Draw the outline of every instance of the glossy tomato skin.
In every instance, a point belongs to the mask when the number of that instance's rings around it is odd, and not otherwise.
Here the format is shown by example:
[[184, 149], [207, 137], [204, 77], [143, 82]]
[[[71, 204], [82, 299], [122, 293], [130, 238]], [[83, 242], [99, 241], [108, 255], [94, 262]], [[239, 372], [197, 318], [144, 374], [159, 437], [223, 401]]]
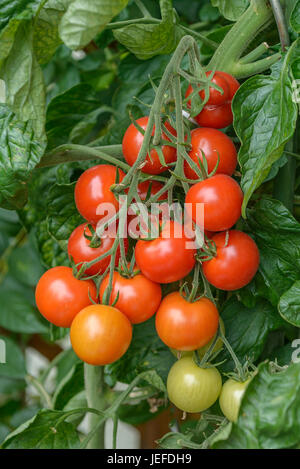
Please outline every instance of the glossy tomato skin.
[[182, 227], [179, 223], [172, 221], [166, 221], [163, 225], [160, 236], [152, 241], [139, 240], [136, 245], [135, 252], [135, 256], [137, 265], [143, 274], [152, 281], [158, 283], [169, 283], [174, 282], [183, 278], [192, 270], [195, 264], [195, 257], [196, 251], [194, 243], [186, 237]]
[[[113, 277], [113, 282], [112, 293], [110, 298], [110, 302], [113, 303], [118, 295], [118, 299], [114, 306], [127, 316], [131, 323], [136, 324], [141, 323], [147, 320], [155, 314], [160, 304], [162, 295], [160, 285], [151, 281], [143, 275], [138, 273], [130, 278], [126, 278], [118, 272], [114, 272]], [[100, 292], [100, 301], [102, 301], [103, 296], [109, 282], [109, 276], [107, 275], [101, 283]]]
[[[144, 136], [132, 123], [125, 132], [122, 143], [123, 153], [127, 163], [131, 166], [135, 163], [142, 145]], [[158, 154], [153, 148], [150, 153], [151, 158], [147, 155], [145, 164], [142, 169], [143, 172], [149, 174], [159, 174], [165, 171], [168, 168], [161, 164]], [[166, 164], [176, 161], [177, 152], [175, 148], [168, 145], [163, 145], [162, 150]], [[149, 118], [146, 116], [136, 120], [136, 122], [145, 130], [146, 130]], [[167, 122], [165, 125], [172, 134], [175, 134], [175, 130]], [[161, 134], [163, 139], [169, 141], [169, 139], [165, 133]], [[155, 127], [153, 129], [152, 136], [154, 135]]]
[[167, 380], [167, 389], [169, 400], [180, 410], [190, 413], [196, 413], [204, 411], [213, 405], [217, 400], [222, 388], [222, 380], [219, 372], [215, 367], [207, 368], [201, 368], [197, 366], [191, 357], [187, 356], [182, 358], [175, 363], [170, 370]]
[[233, 115], [232, 110], [231, 103], [230, 101], [220, 106], [204, 106], [203, 110], [197, 116], [193, 117], [200, 127], [206, 127], [218, 129], [222, 129], [232, 124], [233, 120]]
[[[226, 103], [230, 98], [230, 88], [227, 82], [227, 78], [223, 76], [220, 72], [216, 71], [213, 75], [211, 81], [218, 86], [223, 90], [223, 94], [215, 88], [210, 87], [209, 92], [209, 98], [206, 105], [220, 105]], [[205, 98], [205, 91], [201, 90], [199, 93], [203, 101]], [[211, 72], [206, 72], [206, 76], [209, 77], [211, 76]]]
[[[231, 228], [241, 216], [241, 208], [243, 200], [243, 193], [239, 185], [234, 179], [227, 175], [222, 174], [218, 174], [195, 184], [188, 190], [185, 201], [188, 215], [202, 228], [209, 231], [222, 231]], [[204, 220], [201, 220], [197, 212], [198, 204], [204, 204]]]
[[[72, 233], [68, 242], [68, 252], [69, 258], [73, 260], [75, 264], [79, 264], [76, 270], [80, 270], [84, 262], [89, 262], [101, 256], [110, 250], [114, 244], [115, 238], [108, 233], [102, 236], [100, 242], [100, 246], [96, 247], [90, 247], [90, 240], [85, 237], [85, 234], [91, 237], [91, 233], [87, 223], [85, 223], [78, 226]], [[103, 274], [109, 265], [111, 256], [107, 256], [84, 271], [86, 275], [90, 276], [98, 274]], [[116, 254], [116, 258], [115, 265], [118, 265], [120, 254], [120, 248], [118, 247]], [[128, 249], [128, 239], [124, 238], [125, 253]], [[93, 228], [96, 232], [96, 227], [94, 224]]]
[[[175, 357], [180, 358], [187, 356], [193, 356], [194, 351], [187, 351], [177, 350], [173, 348], [170, 348], [170, 349], [172, 353]], [[215, 338], [215, 335], [206, 345], [197, 349], [198, 357], [203, 358], [205, 354], [209, 349], [213, 342]], [[216, 342], [211, 352], [213, 354], [222, 349], [223, 347], [223, 342], [221, 338], [222, 337], [219, 337]], [[222, 330], [223, 335], [225, 335], [225, 326], [223, 321], [221, 317], [219, 317], [219, 321], [221, 332]]]
[[220, 407], [223, 413], [228, 420], [232, 422], [236, 422], [238, 418], [239, 411], [242, 398], [249, 383], [250, 379], [243, 382], [240, 382], [233, 379], [228, 379], [224, 384], [220, 395], [219, 400]]
[[218, 311], [212, 301], [204, 297], [196, 301], [191, 303], [181, 296], [180, 292], [174, 292], [167, 295], [162, 301], [156, 315], [156, 330], [161, 340], [169, 347], [177, 350], [186, 351], [192, 351], [204, 346], [212, 339], [218, 330], [219, 320], [219, 316]]
[[92, 305], [81, 310], [72, 323], [70, 333], [70, 338], [74, 351], [81, 360], [89, 364], [97, 366], [102, 366], [114, 362], [123, 356], [129, 347], [132, 337], [132, 327], [130, 322], [125, 315], [116, 308], [104, 305]]
[[71, 267], [59, 266], [50, 269], [43, 274], [36, 287], [35, 296], [37, 307], [42, 315], [50, 322], [60, 327], [70, 327], [73, 320], [80, 310], [91, 304], [90, 296], [93, 301], [97, 302], [97, 290], [93, 280], [79, 280], [74, 277]]
[[[232, 107], [232, 100], [240, 85], [238, 81], [233, 76], [221, 71], [216, 71], [213, 80], [213, 82], [217, 74], [217, 79], [221, 84], [221, 80], [225, 80], [227, 87], [220, 86], [227, 91], [222, 95], [211, 88], [212, 98], [210, 97], [208, 102], [200, 113], [196, 116], [194, 118], [200, 127], [209, 127], [219, 129], [224, 128], [232, 124], [233, 120]], [[190, 84], [185, 95], [187, 97], [193, 92], [193, 88]], [[204, 99], [204, 92], [200, 90], [200, 96]], [[191, 105], [189, 100], [188, 105], [189, 107]], [[207, 77], [210, 73], [212, 72], [207, 72]], [[218, 101], [216, 99], [217, 95]]]
[[113, 192], [109, 189], [114, 183], [115, 185], [117, 170], [119, 174], [119, 182], [121, 182], [125, 175], [123, 171], [111, 165], [105, 164], [92, 167], [85, 171], [79, 178], [75, 187], [75, 201], [77, 209], [82, 216], [89, 222], [95, 224], [105, 216], [108, 214], [104, 211], [104, 213], [99, 211], [101, 204], [111, 204], [112, 209], [118, 211], [119, 207], [119, 203]]
[[230, 230], [228, 233], [228, 242], [226, 246], [226, 232], [218, 233], [211, 239], [216, 245], [217, 250], [216, 255], [213, 259], [207, 261], [203, 261], [203, 272], [208, 281], [218, 289], [229, 291], [240, 289], [249, 283], [257, 272], [259, 265], [259, 251], [256, 244], [250, 236], [238, 230]]
[[[219, 158], [219, 162], [216, 174], [226, 174], [230, 176], [233, 174], [237, 164], [237, 152], [235, 146], [230, 138], [225, 134], [217, 129], [209, 128], [198, 128], [191, 131], [191, 146], [192, 148], [189, 155], [196, 164], [200, 167], [198, 160], [200, 159], [203, 163], [203, 152], [207, 161], [208, 173], [209, 174], [214, 170], [218, 162], [218, 156]], [[188, 179], [198, 179], [198, 176], [186, 160], [184, 163], [184, 168], [185, 174]]]

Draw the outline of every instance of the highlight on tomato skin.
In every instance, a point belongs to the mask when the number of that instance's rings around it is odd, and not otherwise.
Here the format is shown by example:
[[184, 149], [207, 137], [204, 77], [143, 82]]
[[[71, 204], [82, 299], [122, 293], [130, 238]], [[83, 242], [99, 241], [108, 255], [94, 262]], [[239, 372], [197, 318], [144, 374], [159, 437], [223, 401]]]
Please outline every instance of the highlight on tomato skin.
[[104, 305], [91, 305], [81, 310], [72, 323], [70, 331], [70, 337], [72, 346], [74, 351], [79, 358], [86, 363], [96, 366], [103, 366], [114, 362], [121, 358], [126, 352], [132, 340], [132, 326], [128, 318], [115, 307]]
[[118, 178], [120, 183], [126, 174], [120, 169], [108, 164], [100, 164], [92, 167], [83, 172], [79, 178], [75, 186], [75, 201], [78, 212], [90, 223], [96, 224], [107, 215], [107, 210], [112, 210], [112, 217], [119, 210], [119, 202], [114, 193], [110, 190]]
[[35, 296], [37, 307], [41, 314], [51, 323], [57, 326], [66, 328], [70, 327], [76, 315], [85, 307], [92, 304], [92, 301], [97, 302], [97, 290], [93, 280], [80, 280], [74, 277], [72, 268], [64, 266], [59, 266], [50, 269], [45, 272], [40, 279], [36, 287]]

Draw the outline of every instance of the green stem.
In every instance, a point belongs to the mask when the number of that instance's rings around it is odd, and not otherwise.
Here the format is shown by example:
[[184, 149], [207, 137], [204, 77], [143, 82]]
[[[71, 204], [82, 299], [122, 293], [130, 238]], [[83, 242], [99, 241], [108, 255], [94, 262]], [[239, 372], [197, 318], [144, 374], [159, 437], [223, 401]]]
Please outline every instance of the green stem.
[[279, 35], [282, 49], [284, 52], [289, 45], [290, 45], [290, 41], [288, 29], [286, 22], [284, 13], [281, 5], [280, 0], [269, 0], [271, 5], [276, 22]]
[[141, 12], [144, 16], [144, 17], [151, 18], [152, 18], [152, 16], [151, 14], [145, 6], [141, 0], [135, 0], [135, 2], [137, 6]]
[[200, 40], [202, 42], [206, 45], [210, 47], [215, 50], [216, 49], [218, 48], [219, 44], [216, 42], [212, 40], [211, 40], [204, 35], [190, 28], [180, 25], [180, 27], [182, 30], [196, 39]]
[[[84, 364], [84, 369], [85, 385], [88, 407], [94, 408], [99, 411], [104, 411], [106, 407], [106, 404], [104, 396], [105, 385], [104, 382], [104, 367], [98, 367], [88, 364]], [[105, 425], [105, 421], [100, 425], [98, 427], [99, 421], [99, 415], [91, 414], [89, 417], [89, 425], [91, 430], [97, 426], [97, 430], [89, 441], [88, 446], [89, 449], [104, 449], [105, 445], [104, 439]]]
[[109, 154], [109, 151], [115, 151], [118, 155], [119, 149], [119, 145], [115, 145], [113, 149], [110, 149], [110, 147], [94, 147], [92, 148], [87, 146], [72, 144], [64, 144], [49, 153], [45, 154], [37, 166], [37, 168], [47, 167], [69, 162], [82, 161], [101, 159], [107, 162], [117, 166], [121, 168], [125, 171], [128, 171], [129, 167], [125, 162]]
[[240, 60], [240, 64], [246, 64], [254, 61], [258, 59], [262, 55], [269, 50], [269, 47], [267, 43], [265, 42], [264, 42], [261, 44], [249, 53], [241, 58]]
[[49, 409], [53, 409], [53, 404], [50, 396], [40, 381], [36, 378], [30, 375], [27, 375], [26, 377], [26, 381], [34, 387], [37, 391], [44, 401], [44, 402]]
[[273, 18], [272, 11], [269, 7], [267, 0], [252, 0], [250, 6], [246, 11], [233, 26], [219, 46], [207, 67], [208, 70], [221, 70], [230, 73], [238, 78], [242, 78], [266, 69], [271, 65], [272, 60], [263, 62], [262, 61], [257, 65], [255, 61], [251, 64], [244, 64], [239, 61], [240, 57], [247, 47], [260, 31], [264, 29], [269, 25]]

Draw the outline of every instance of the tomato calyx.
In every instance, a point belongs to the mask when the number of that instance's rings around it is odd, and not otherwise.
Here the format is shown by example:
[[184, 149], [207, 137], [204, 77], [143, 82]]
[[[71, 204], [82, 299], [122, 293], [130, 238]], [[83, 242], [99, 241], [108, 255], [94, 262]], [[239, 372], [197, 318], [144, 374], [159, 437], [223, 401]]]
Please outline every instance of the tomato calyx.
[[[90, 241], [89, 246], [91, 248], [96, 248], [100, 247], [102, 242], [100, 237], [98, 237], [97, 233], [93, 226], [90, 224], [89, 224], [85, 227], [84, 232], [84, 237], [88, 240]], [[87, 232], [87, 228], [91, 234], [92, 235], [88, 235]]]

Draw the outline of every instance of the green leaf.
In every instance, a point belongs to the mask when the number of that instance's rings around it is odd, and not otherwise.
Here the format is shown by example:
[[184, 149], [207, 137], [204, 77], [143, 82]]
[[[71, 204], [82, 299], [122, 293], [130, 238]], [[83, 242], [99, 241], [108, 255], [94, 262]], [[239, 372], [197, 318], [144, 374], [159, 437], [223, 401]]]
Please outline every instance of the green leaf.
[[75, 86], [63, 93], [55, 97], [50, 103], [47, 110], [46, 127], [49, 148], [53, 148], [68, 141], [68, 137], [72, 129], [91, 112], [99, 108], [101, 104], [95, 92], [91, 86], [86, 84], [81, 84]]
[[300, 422], [299, 417], [300, 395], [300, 364], [292, 364], [284, 371], [275, 373], [271, 371], [268, 362], [260, 365], [258, 373], [249, 384], [244, 395], [237, 423], [233, 424], [230, 434], [226, 440], [216, 442], [212, 445], [214, 449], [273, 449], [290, 448], [300, 443]]
[[106, 24], [110, 22], [112, 18], [118, 14], [127, 4], [129, 0], [74, 0], [70, 5], [63, 17], [59, 27], [60, 35], [64, 43], [71, 49], [80, 49], [87, 45], [93, 38], [105, 28]]
[[13, 44], [15, 35], [19, 26], [23, 20], [30, 20], [35, 14], [40, 4], [40, 0], [13, 0], [9, 1], [5, 0], [1, 0], [0, 3], [0, 64], [9, 54]]
[[242, 146], [239, 152], [239, 162], [241, 166], [242, 174], [241, 186], [244, 192], [244, 198], [242, 212], [244, 217], [247, 204], [255, 189], [261, 185], [268, 175], [272, 166], [282, 155], [285, 143], [291, 138], [294, 132], [297, 118], [297, 106], [293, 99], [292, 81], [290, 77], [290, 62], [297, 47], [297, 40], [287, 54], [281, 64], [274, 67], [273, 73], [269, 76], [258, 75], [251, 78], [244, 83], [237, 92], [233, 101], [234, 125], [237, 134], [241, 141]]
[[120, 420], [131, 425], [139, 425], [148, 421], [158, 416], [162, 412], [167, 408], [164, 404], [158, 405], [156, 409], [151, 408], [148, 400], [143, 400], [138, 403], [134, 405], [130, 404], [125, 404], [121, 405], [118, 409], [118, 416]]
[[248, 7], [250, 2], [249, 0], [211, 0], [211, 2], [213, 6], [218, 8], [221, 14], [227, 19], [231, 21], [236, 21], [245, 11]]
[[295, 5], [291, 13], [290, 19], [290, 23], [293, 29], [298, 33], [300, 33], [300, 0], [297, 0]]
[[[35, 287], [39, 279], [45, 271], [40, 264], [39, 255], [33, 244], [32, 235], [29, 240], [28, 238], [25, 243], [13, 250], [9, 258], [8, 263], [9, 273], [21, 283], [27, 286], [31, 287]], [[1, 292], [1, 285], [0, 290]]]
[[[10, 379], [21, 380], [25, 379], [26, 371], [25, 362], [24, 357], [22, 352], [16, 343], [11, 339], [7, 337], [0, 335], [0, 348], [1, 352], [0, 369], [0, 376], [5, 377]], [[2, 351], [5, 350], [4, 357]], [[2, 362], [5, 361], [5, 363]]]
[[5, 81], [6, 89], [6, 102], [22, 121], [26, 121], [31, 120], [36, 136], [40, 139], [44, 139], [45, 113], [45, 89], [42, 71], [35, 56], [33, 48], [33, 23], [22, 22], [19, 27], [14, 39], [14, 43], [7, 58], [2, 65], [0, 72], [0, 77]]
[[147, 372], [146, 372], [143, 379], [156, 388], [160, 391], [164, 392], [166, 394], [167, 392], [165, 384], [161, 377], [160, 377], [156, 371], [157, 370], [151, 370]]
[[[267, 338], [270, 331], [277, 329], [282, 326], [283, 322], [275, 308], [264, 299], [257, 299], [255, 306], [249, 308], [245, 306], [234, 297], [231, 297], [225, 304], [221, 314], [225, 327], [226, 337], [240, 361], [244, 363], [247, 358], [251, 358], [255, 361], [260, 356]], [[223, 371], [228, 371], [234, 369], [234, 364], [228, 352], [224, 350], [218, 356], [217, 361], [227, 360], [222, 366]]]
[[67, 252], [61, 249], [57, 241], [52, 238], [48, 230], [48, 225], [47, 220], [45, 220], [37, 225], [36, 232], [37, 242], [43, 265], [47, 268], [54, 267], [60, 265], [69, 265], [69, 261]]
[[126, 354], [118, 361], [106, 367], [106, 372], [113, 382], [117, 380], [125, 383], [129, 383], [137, 376], [141, 373], [150, 370], [155, 370], [158, 376], [165, 382], [170, 368], [175, 361], [175, 358], [167, 347], [160, 340], [155, 329], [154, 319], [152, 318], [143, 324], [134, 326], [132, 342]]
[[159, 24], [132, 24], [116, 30], [114, 30], [114, 37], [140, 59], [145, 60], [157, 55], [169, 54], [174, 51], [183, 34], [179, 28], [171, 22], [164, 21]]
[[71, 184], [61, 185], [55, 185], [52, 187], [48, 197], [48, 229], [50, 234], [59, 244], [62, 250], [67, 251], [68, 240], [73, 230], [84, 221], [79, 213], [77, 212], [74, 197], [74, 193], [75, 183]]
[[36, 18], [34, 30], [34, 49], [37, 59], [40, 64], [45, 64], [51, 59], [57, 48], [62, 42], [59, 36], [58, 27], [60, 21], [67, 8], [67, 4], [72, 0], [47, 0], [46, 3], [40, 11], [38, 17]]
[[[45, 148], [45, 143], [40, 142], [37, 135], [30, 120], [26, 123], [20, 122], [13, 112], [4, 104], [0, 104], [0, 200], [0, 204], [8, 203], [12, 205], [22, 206], [26, 201], [26, 199], [23, 193], [24, 185], [28, 180], [32, 171], [43, 155]], [[23, 195], [20, 199], [16, 199], [20, 193]]]
[[15, 431], [9, 435], [8, 435], [1, 448], [8, 449], [75, 449], [79, 447], [79, 439], [75, 428], [72, 424], [62, 421], [63, 417], [68, 415], [67, 413], [59, 411], [41, 410], [36, 416], [22, 425]]
[[247, 211], [248, 220], [248, 224], [258, 246], [260, 253], [260, 265], [259, 270], [263, 277], [266, 286], [265, 291], [270, 301], [276, 306], [280, 298], [293, 284], [296, 280], [300, 280], [300, 225], [282, 203], [269, 197], [265, 197], [257, 203], [253, 209]]
[[73, 366], [64, 378], [56, 389], [53, 400], [54, 402], [54, 408], [58, 410], [62, 410], [68, 403], [73, 397], [84, 390], [84, 375], [83, 364], [84, 363], [80, 362]]
[[0, 288], [0, 300], [1, 306], [0, 325], [6, 329], [14, 332], [30, 334], [37, 333], [48, 333], [48, 325], [37, 310], [21, 292]]
[[[188, 447], [192, 444], [191, 440], [193, 436], [193, 434], [191, 433], [186, 435], [181, 433], [173, 432], [171, 432], [166, 434], [156, 442], [159, 444], [159, 449], [180, 449]], [[195, 446], [197, 446], [196, 443]]]
[[281, 315], [284, 319], [295, 326], [300, 327], [300, 279], [293, 284], [291, 288], [284, 293], [281, 297], [279, 301], [278, 308]]

